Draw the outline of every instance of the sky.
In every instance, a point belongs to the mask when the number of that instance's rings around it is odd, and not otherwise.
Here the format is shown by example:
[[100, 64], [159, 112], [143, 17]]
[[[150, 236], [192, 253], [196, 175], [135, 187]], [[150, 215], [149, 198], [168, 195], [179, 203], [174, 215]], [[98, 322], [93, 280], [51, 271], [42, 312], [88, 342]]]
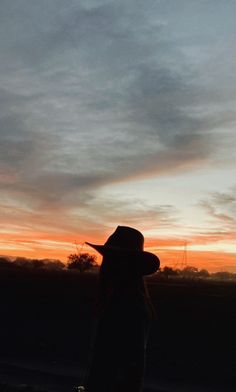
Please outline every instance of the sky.
[[67, 3], [63, 0], [0, 0], [0, 255], [58, 258], [65, 261], [68, 255], [76, 250], [93, 252], [82, 244], [86, 241], [103, 244], [118, 224], [135, 227], [145, 235], [145, 249], [160, 255], [161, 264], [180, 267], [186, 264], [214, 271], [228, 270], [236, 272], [236, 183], [235, 179], [236, 157], [236, 72], [236, 2], [215, 0], [134, 0], [71, 0]]

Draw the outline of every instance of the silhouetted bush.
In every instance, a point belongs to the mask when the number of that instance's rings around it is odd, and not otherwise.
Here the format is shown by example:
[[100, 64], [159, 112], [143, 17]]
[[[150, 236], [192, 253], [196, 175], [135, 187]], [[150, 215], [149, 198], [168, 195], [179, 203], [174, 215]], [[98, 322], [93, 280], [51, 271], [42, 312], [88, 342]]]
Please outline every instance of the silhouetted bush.
[[12, 268], [12, 262], [6, 257], [0, 257], [0, 268]]
[[82, 273], [92, 268], [97, 265], [96, 260], [96, 256], [85, 253], [78, 254], [74, 253], [75, 254], [70, 254], [68, 257], [68, 261], [67, 268], [70, 269], [75, 269], [81, 272]]
[[48, 259], [44, 259], [42, 260], [44, 264], [43, 268], [47, 270], [55, 271], [62, 270], [65, 268], [65, 264], [63, 263], [59, 260], [52, 260]]
[[197, 277], [198, 275], [198, 268], [197, 268], [193, 266], [187, 266], [181, 271], [181, 275], [185, 277]]
[[14, 260], [14, 264], [19, 267], [24, 268], [28, 268], [29, 266], [29, 264], [30, 260], [24, 257], [16, 257]]
[[162, 274], [167, 277], [170, 276], [176, 276], [178, 275], [178, 271], [174, 269], [171, 267], [165, 266], [162, 271]]
[[205, 269], [200, 269], [202, 270], [198, 271], [197, 276], [201, 278], [206, 278], [210, 277], [210, 273]]
[[44, 266], [44, 262], [42, 260], [34, 259], [32, 260], [31, 260], [30, 264], [31, 268], [36, 270], [37, 269], [42, 269]]

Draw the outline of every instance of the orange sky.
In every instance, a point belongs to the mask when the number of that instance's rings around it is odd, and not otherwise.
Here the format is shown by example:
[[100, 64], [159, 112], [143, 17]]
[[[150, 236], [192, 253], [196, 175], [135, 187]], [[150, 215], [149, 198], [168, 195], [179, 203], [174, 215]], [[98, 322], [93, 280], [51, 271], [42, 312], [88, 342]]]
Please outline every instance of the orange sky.
[[[187, 244], [183, 239], [165, 238], [159, 239], [147, 238], [145, 242], [145, 250], [152, 252], [158, 255], [161, 261], [161, 268], [166, 265], [181, 269], [187, 265], [197, 266], [195, 267], [208, 269], [210, 272], [226, 270], [236, 273], [236, 257], [234, 253], [218, 251], [200, 250], [191, 250], [191, 244], [198, 244], [203, 242], [198, 238], [192, 238]], [[46, 258], [59, 259], [65, 262], [70, 253], [76, 252], [75, 240], [72, 240], [72, 236], [53, 235], [33, 233], [25, 235], [18, 235], [14, 237], [2, 233], [1, 240], [1, 255], [21, 256], [31, 258]], [[101, 260], [101, 256], [90, 248], [83, 244], [83, 240], [77, 238], [76, 242], [78, 251], [87, 252], [96, 255], [99, 264]], [[93, 236], [93, 242], [101, 244], [105, 242], [100, 237], [96, 240]], [[90, 240], [89, 234], [85, 240]], [[215, 240], [212, 237], [209, 241]], [[204, 236], [204, 242], [207, 240]]]

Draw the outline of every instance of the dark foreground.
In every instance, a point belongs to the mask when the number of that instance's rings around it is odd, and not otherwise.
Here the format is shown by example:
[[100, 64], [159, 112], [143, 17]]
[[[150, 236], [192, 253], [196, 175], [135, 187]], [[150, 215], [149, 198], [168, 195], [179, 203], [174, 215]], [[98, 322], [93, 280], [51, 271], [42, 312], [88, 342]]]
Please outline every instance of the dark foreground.
[[[84, 379], [86, 371], [90, 342], [94, 321], [92, 317], [93, 300], [97, 290], [97, 276], [93, 274], [81, 275], [70, 272], [50, 272], [10, 271], [0, 270], [0, 310], [1, 314], [0, 335], [0, 391], [13, 392], [23, 391], [33, 392], [46, 391], [69, 392]], [[226, 283], [186, 281], [159, 281], [149, 277], [148, 284], [153, 302], [157, 310], [158, 318], [153, 324], [148, 347], [146, 368], [145, 391], [189, 391], [223, 391], [236, 391], [236, 284]]]

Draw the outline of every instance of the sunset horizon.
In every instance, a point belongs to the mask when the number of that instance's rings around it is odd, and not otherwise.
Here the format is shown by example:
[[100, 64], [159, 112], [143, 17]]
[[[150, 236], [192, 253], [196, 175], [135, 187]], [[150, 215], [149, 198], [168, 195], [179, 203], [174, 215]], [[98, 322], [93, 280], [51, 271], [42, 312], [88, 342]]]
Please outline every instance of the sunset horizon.
[[[199, 269], [207, 269], [210, 273], [223, 271], [227, 271], [232, 273], [236, 273], [235, 257], [234, 253], [219, 251], [208, 250], [207, 245], [205, 250], [192, 250], [192, 245], [185, 240], [180, 238], [173, 239], [164, 238], [156, 240], [153, 238], [145, 240], [145, 250], [155, 254], [160, 258], [162, 270], [166, 266], [176, 269], [182, 269], [188, 266], [193, 266]], [[64, 242], [53, 239], [49, 240], [38, 239], [34, 240], [21, 242], [14, 241], [14, 245], [9, 246], [9, 251], [4, 251], [0, 253], [0, 257], [7, 257], [13, 260], [16, 258], [21, 257], [28, 259], [41, 259], [60, 260], [66, 265], [70, 254], [74, 253], [78, 254], [83, 253], [87, 253], [95, 256], [98, 266], [102, 260], [102, 256], [88, 246], [84, 242], [70, 241], [67, 238]], [[105, 242], [98, 241], [94, 237], [93, 243], [102, 244]], [[16, 243], [20, 244], [18, 249]], [[15, 250], [12, 249], [15, 245]], [[23, 249], [20, 249], [22, 245]], [[24, 249], [24, 247], [29, 249]]]
[[182, 258], [186, 251], [185, 264], [213, 271], [225, 271], [236, 272], [236, 230], [235, 133], [236, 67], [235, 44], [236, 30], [234, 17], [236, 9], [235, 3], [182, 1], [179, 5], [166, 1], [133, 2], [132, 0], [115, 2], [103, 0], [72, 1], [67, 5], [62, 1], [23, 2], [1, 3], [1, 29], [0, 100], [1, 104], [0, 125], [0, 255], [16, 257], [61, 259], [64, 263], [69, 254], [76, 251], [75, 243], [84, 251], [95, 254], [90, 248], [81, 245], [86, 241], [103, 244], [118, 224], [133, 227], [141, 231], [145, 238], [145, 249], [159, 255], [162, 267], [183, 265]]

